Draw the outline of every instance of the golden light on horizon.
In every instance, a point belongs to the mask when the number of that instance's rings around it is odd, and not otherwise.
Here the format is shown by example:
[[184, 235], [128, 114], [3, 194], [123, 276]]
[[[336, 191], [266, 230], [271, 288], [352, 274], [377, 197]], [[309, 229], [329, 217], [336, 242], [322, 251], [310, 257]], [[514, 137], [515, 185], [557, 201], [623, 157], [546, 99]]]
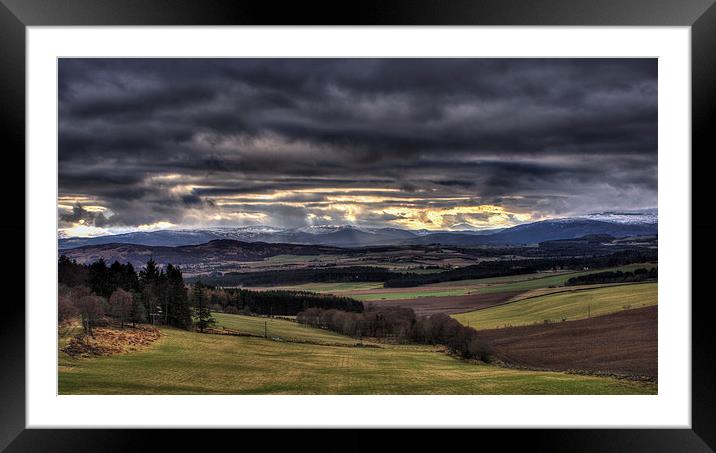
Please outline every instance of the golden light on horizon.
[[342, 195], [338, 196], [327, 196], [325, 199], [332, 202], [351, 203], [365, 204], [376, 203], [394, 202], [399, 203], [409, 203], [429, 201], [431, 202], [446, 201], [462, 201], [469, 200], [471, 197], [438, 197], [426, 199], [427, 198], [405, 197], [407, 198], [393, 197], [371, 196], [360, 195], [356, 196], [348, 195]]
[[333, 193], [349, 194], [353, 192], [359, 193], [372, 192], [378, 193], [387, 192], [389, 193], [400, 192], [400, 189], [386, 188], [372, 188], [359, 187], [355, 188], [318, 188], [296, 189], [278, 190], [268, 193], [243, 193], [231, 195], [223, 195], [217, 198], [228, 200], [239, 200], [243, 199], [250, 200], [279, 200], [303, 194], [335, 194]]
[[[434, 230], [449, 229], [458, 223], [467, 223], [475, 227], [495, 228], [511, 226], [530, 219], [532, 214], [507, 212], [504, 207], [493, 205], [477, 205], [475, 206], [459, 206], [447, 208], [425, 208], [421, 209], [401, 207], [383, 209], [381, 212], [399, 217], [391, 221], [409, 229], [419, 229]], [[461, 222], [451, 221], [456, 218], [462, 218]]]
[[[432, 196], [424, 191], [406, 192], [402, 189], [379, 187], [315, 187], [311, 188], [276, 190], [268, 192], [241, 193], [202, 197], [209, 203], [199, 208], [187, 210], [178, 222], [164, 219], [148, 224], [133, 226], [114, 226], [96, 227], [89, 221], [82, 219], [61, 230], [67, 235], [83, 237], [132, 231], [148, 231], [196, 225], [209, 225], [240, 226], [262, 224], [281, 227], [285, 225], [280, 217], [283, 208], [290, 208], [296, 213], [303, 212], [305, 224], [354, 224], [366, 226], [392, 226], [412, 230], [444, 230], [470, 228], [496, 228], [513, 226], [533, 218], [531, 213], [512, 212], [502, 206], [490, 204], [478, 204], [480, 197], [476, 195], [444, 194]], [[79, 196], [58, 197], [58, 206], [70, 214], [78, 203], [87, 212], [104, 214], [108, 218], [114, 213], [101, 205], [101, 201]], [[188, 184], [177, 175], [165, 175], [153, 180], [176, 184], [167, 188], [175, 197], [189, 194], [198, 189], [211, 187], [194, 184]]]

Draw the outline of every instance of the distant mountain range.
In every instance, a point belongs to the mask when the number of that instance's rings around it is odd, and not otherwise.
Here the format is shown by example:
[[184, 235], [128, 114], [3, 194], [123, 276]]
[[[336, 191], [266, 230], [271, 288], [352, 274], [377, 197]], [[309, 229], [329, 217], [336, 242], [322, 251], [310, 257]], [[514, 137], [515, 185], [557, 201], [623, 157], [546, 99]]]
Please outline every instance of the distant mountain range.
[[173, 246], [165, 246], [115, 243], [94, 245], [88, 245], [64, 251], [67, 256], [82, 263], [90, 263], [102, 259], [108, 262], [118, 261], [131, 263], [136, 266], [141, 266], [152, 256], [160, 263], [170, 263], [193, 266], [206, 264], [211, 267], [218, 263], [225, 264], [258, 261], [277, 255], [305, 255], [338, 254], [344, 252], [342, 248], [312, 245], [290, 244], [271, 244], [263, 242], [244, 242], [227, 239], [217, 239], [202, 244]]
[[658, 224], [658, 210], [654, 208], [652, 209], [648, 209], [630, 212], [609, 211], [605, 212], [588, 214], [577, 218], [625, 224]]
[[358, 247], [388, 245], [414, 245], [437, 244], [460, 246], [499, 245], [515, 245], [534, 244], [546, 241], [577, 238], [588, 235], [608, 235], [619, 237], [654, 235], [658, 233], [658, 218], [656, 210], [635, 212], [606, 212], [577, 217], [539, 221], [504, 229], [451, 231], [406, 230], [395, 228], [361, 228], [349, 225], [333, 226], [321, 226], [287, 229], [282, 229], [265, 226], [184, 230], [164, 230], [148, 232], [137, 232], [88, 238], [58, 238], [59, 248], [63, 249], [110, 244], [126, 244], [173, 247], [203, 244], [217, 240], [231, 240], [249, 242], [314, 245], [337, 247]]

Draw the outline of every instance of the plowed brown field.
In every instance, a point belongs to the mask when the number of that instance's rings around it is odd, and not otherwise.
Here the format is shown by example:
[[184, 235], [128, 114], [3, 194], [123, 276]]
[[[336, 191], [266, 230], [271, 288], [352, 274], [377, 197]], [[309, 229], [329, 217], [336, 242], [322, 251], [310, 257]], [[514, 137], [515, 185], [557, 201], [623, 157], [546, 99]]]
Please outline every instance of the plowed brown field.
[[657, 306], [650, 306], [587, 319], [550, 324], [517, 327], [480, 331], [480, 335], [491, 343], [496, 356], [505, 362], [521, 366], [554, 370], [576, 370], [606, 372], [629, 375], [656, 377], [658, 369], [657, 364]]
[[524, 291], [513, 291], [511, 292], [481, 294], [474, 294], [458, 296], [432, 297], [423, 297], [411, 299], [378, 300], [370, 301], [364, 301], [364, 304], [372, 303], [379, 307], [390, 306], [399, 306], [410, 307], [418, 314], [423, 314], [427, 315], [437, 313], [453, 314], [467, 312], [502, 304]]

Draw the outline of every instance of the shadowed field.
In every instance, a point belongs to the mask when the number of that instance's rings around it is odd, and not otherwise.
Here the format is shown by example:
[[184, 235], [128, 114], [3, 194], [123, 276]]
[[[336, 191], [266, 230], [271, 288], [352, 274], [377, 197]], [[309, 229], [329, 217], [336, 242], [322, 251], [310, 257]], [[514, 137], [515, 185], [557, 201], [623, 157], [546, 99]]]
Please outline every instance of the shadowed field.
[[480, 331], [480, 336], [490, 342], [496, 355], [506, 362], [529, 367], [562, 370], [574, 369], [656, 377], [658, 370], [657, 313], [659, 309], [655, 306], [649, 306], [582, 320], [546, 325], [527, 326]]
[[437, 313], [455, 314], [460, 313], [487, 308], [502, 304], [522, 293], [519, 291], [503, 292], [487, 294], [475, 294], [459, 296], [445, 297], [423, 297], [412, 299], [402, 299], [370, 301], [379, 307], [392, 306], [402, 306], [412, 308], [417, 314], [426, 315]]

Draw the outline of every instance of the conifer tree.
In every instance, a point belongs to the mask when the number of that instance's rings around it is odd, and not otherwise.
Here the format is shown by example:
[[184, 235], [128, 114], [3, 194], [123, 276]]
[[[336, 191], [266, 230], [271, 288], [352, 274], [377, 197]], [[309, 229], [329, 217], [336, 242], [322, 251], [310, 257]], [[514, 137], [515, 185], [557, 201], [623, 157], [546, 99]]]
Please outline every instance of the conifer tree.
[[155, 323], [159, 321], [158, 314], [161, 309], [160, 300], [160, 281], [162, 277], [162, 273], [153, 258], [151, 256], [144, 268], [140, 271], [139, 280], [142, 300], [144, 304], [145, 312], [149, 317], [150, 322]]
[[165, 301], [165, 321], [167, 324], [186, 329], [192, 325], [192, 316], [191, 307], [186, 288], [183, 281], [183, 277], [180, 268], [172, 265], [168, 264], [164, 273], [165, 277], [164, 291]]
[[129, 321], [132, 322], [133, 327], [136, 327], [136, 323], [142, 323], [146, 322], [146, 313], [143, 301], [138, 297], [134, 297], [132, 301], [131, 312], [130, 311]]
[[194, 289], [192, 295], [194, 306], [194, 321], [200, 332], [204, 332], [205, 329], [215, 324], [216, 322], [212, 316], [208, 304], [204, 286], [201, 282], [197, 282], [194, 286]]
[[88, 269], [88, 276], [90, 289], [97, 295], [106, 298], [110, 296], [113, 291], [110, 271], [105, 262], [101, 257], [99, 260], [91, 264]]

